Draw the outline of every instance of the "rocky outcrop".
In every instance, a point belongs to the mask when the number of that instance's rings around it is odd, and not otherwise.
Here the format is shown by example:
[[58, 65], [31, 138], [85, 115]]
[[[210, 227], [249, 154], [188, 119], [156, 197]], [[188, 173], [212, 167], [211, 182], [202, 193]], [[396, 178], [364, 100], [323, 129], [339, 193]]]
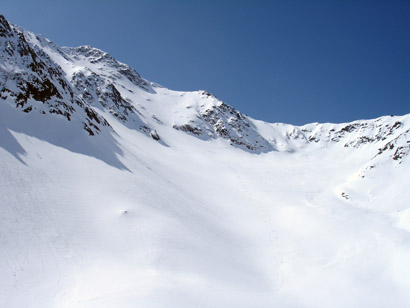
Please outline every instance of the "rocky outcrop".
[[68, 80], [65, 78], [65, 74], [60, 66], [54, 62], [46, 53], [41, 50], [36, 50], [27, 41], [24, 33], [8, 23], [2, 15], [0, 18], [0, 57], [1, 61], [0, 72], [0, 98], [5, 101], [14, 103], [16, 107], [27, 113], [37, 111], [43, 114], [55, 114], [63, 117], [70, 121], [75, 113], [82, 112], [82, 122], [85, 130], [91, 135], [99, 132], [102, 126], [109, 126], [108, 122], [91, 108], [78, 96]]
[[197, 137], [205, 140], [214, 139], [219, 137], [228, 141], [233, 146], [249, 151], [258, 153], [272, 150], [273, 148], [271, 144], [259, 134], [256, 128], [247, 116], [241, 113], [231, 106], [221, 101], [207, 91], [200, 91], [196, 93], [199, 97], [198, 108], [198, 113], [195, 119], [183, 124], [173, 126], [175, 129], [180, 130]]

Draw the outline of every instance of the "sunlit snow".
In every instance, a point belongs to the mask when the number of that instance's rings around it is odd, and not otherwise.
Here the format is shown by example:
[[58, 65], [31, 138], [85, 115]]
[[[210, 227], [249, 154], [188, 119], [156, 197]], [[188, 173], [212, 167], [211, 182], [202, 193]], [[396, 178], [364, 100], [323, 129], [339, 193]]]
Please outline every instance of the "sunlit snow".
[[[24, 32], [30, 45], [44, 51], [65, 72], [67, 80], [81, 71], [86, 76], [99, 75], [102, 90], [111, 82], [136, 111], [123, 121], [106, 107], [95, 103], [89, 105], [112, 125], [91, 137], [83, 127], [78, 105], [71, 122], [57, 114], [41, 114], [42, 102], [28, 101], [39, 108], [27, 113], [16, 107], [13, 100], [2, 98], [0, 109], [0, 307], [17, 307], [105, 307], [199, 307], [203, 308], [232, 307], [410, 307], [410, 170], [409, 145], [410, 115], [340, 124], [310, 124], [298, 127], [279, 123], [271, 124], [214, 109], [223, 103], [204, 91], [190, 92], [173, 91], [144, 80], [138, 85], [118, 72], [128, 68], [109, 57], [94, 63], [77, 49], [59, 48], [48, 41], [29, 32]], [[240, 135], [256, 148], [251, 149], [228, 138]], [[199, 136], [176, 128], [186, 124], [201, 130]], [[21, 68], [17, 61], [14, 68], [5, 60], [0, 69], [18, 72]], [[218, 116], [218, 121], [204, 120], [203, 114], [210, 111]], [[218, 125], [228, 129], [228, 137], [218, 132]], [[150, 134], [154, 130], [161, 140], [154, 140]], [[402, 155], [397, 159], [399, 146]]]

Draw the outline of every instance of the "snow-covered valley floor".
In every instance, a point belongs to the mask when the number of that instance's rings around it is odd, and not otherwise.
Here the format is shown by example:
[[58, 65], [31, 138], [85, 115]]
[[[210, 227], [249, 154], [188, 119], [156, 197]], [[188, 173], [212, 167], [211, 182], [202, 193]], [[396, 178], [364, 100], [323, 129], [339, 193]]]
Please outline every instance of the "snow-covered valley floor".
[[[292, 153], [275, 151], [259, 154], [250, 153], [228, 145], [223, 140], [203, 141], [176, 130], [164, 130], [158, 133], [168, 144], [162, 144], [113, 120], [115, 132], [90, 138], [82, 128], [76, 131], [67, 123], [40, 115], [30, 116], [8, 106], [2, 106], [1, 132], [0, 161], [1, 222], [0, 229], [0, 302], [2, 307], [371, 307], [410, 307], [410, 229], [409, 192], [408, 161], [395, 168], [382, 166], [363, 179], [356, 173], [370, 159], [366, 149], [344, 149], [340, 147], [308, 147]], [[13, 123], [25, 124], [14, 128]]]

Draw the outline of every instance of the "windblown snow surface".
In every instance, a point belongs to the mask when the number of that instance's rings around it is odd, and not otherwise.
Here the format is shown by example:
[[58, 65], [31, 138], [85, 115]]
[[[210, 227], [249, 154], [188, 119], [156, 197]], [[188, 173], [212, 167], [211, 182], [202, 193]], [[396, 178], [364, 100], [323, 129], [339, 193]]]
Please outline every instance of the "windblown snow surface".
[[[170, 90], [145, 80], [134, 71], [98, 49], [87, 46], [75, 48], [59, 48], [46, 39], [11, 25], [2, 18], [0, 72], [0, 307], [88, 307], [153, 307], [236, 307], [410, 307], [410, 172], [409, 145], [410, 115], [364, 120], [342, 124], [310, 124], [298, 127], [284, 124], [270, 124], [247, 117], [207, 92], [182, 92]], [[52, 89], [50, 81], [61, 96], [44, 94], [45, 85]], [[25, 44], [33, 51], [22, 55], [17, 48]]]

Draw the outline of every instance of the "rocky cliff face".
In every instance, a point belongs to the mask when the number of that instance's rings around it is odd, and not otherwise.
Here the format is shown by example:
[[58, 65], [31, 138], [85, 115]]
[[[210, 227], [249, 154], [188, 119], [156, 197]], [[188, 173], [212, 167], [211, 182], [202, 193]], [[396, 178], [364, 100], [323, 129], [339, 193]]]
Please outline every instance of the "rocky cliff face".
[[42, 50], [31, 45], [26, 38], [26, 33], [11, 25], [7, 21], [3, 16], [0, 16], [0, 58], [1, 62], [0, 71], [0, 95], [3, 100], [13, 104], [24, 112], [40, 112], [44, 114], [58, 114], [70, 122], [74, 114], [79, 113], [85, 130], [91, 135], [98, 132], [101, 126], [109, 126], [108, 122], [91, 108], [77, 94], [70, 81], [65, 78], [64, 70], [56, 63]]

